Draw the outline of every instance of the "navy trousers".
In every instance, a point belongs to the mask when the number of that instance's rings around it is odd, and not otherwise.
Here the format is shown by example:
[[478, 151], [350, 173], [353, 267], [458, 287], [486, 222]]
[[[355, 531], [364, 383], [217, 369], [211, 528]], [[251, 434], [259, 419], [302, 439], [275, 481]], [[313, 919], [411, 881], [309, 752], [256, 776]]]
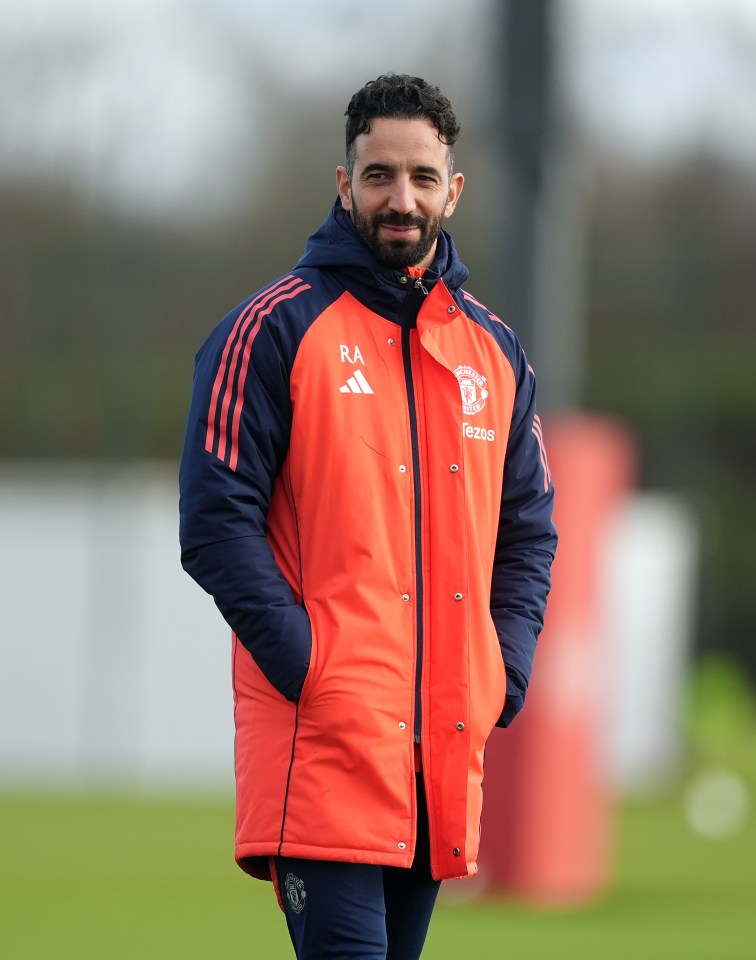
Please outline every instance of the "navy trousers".
[[416, 960], [420, 957], [440, 885], [430, 874], [427, 812], [420, 774], [418, 779], [418, 837], [415, 857], [410, 869], [376, 865], [275, 857], [278, 886], [289, 932], [298, 960]]

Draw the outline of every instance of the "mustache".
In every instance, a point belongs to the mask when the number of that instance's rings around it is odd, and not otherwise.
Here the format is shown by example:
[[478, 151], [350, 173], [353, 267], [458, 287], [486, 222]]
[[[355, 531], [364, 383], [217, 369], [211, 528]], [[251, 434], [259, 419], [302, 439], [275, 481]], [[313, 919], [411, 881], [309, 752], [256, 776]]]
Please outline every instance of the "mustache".
[[421, 229], [425, 227], [427, 222], [425, 218], [408, 214], [409, 215], [391, 214], [379, 214], [374, 217], [375, 226], [383, 224], [390, 226], [401, 227], [417, 227]]

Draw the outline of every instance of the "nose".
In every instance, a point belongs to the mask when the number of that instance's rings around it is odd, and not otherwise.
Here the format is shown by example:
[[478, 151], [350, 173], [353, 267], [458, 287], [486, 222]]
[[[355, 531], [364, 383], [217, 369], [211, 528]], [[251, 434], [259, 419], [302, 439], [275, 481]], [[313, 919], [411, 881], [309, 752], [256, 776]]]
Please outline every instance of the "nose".
[[415, 208], [415, 201], [411, 183], [409, 177], [396, 177], [392, 185], [392, 189], [389, 198], [389, 207], [391, 211], [401, 214], [409, 214], [413, 212]]

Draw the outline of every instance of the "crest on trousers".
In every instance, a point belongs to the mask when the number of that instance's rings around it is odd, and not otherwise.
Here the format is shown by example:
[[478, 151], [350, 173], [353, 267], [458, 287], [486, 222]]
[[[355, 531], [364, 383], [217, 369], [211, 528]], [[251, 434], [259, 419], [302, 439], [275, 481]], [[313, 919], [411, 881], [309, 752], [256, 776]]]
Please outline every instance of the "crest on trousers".
[[486, 388], [487, 380], [469, 365], [460, 365], [453, 371], [459, 383], [461, 393], [463, 410], [467, 416], [479, 413], [483, 408], [489, 395]]
[[306, 894], [303, 881], [291, 873], [287, 873], [285, 880], [285, 888], [287, 899], [292, 910], [295, 914], [299, 914], [304, 910], [306, 898]]

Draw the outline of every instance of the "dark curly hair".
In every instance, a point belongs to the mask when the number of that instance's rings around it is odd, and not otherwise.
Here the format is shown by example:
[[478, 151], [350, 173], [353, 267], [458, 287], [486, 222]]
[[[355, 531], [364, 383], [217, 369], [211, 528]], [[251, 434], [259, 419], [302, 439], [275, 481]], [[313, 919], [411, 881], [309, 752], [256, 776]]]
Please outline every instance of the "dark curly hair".
[[355, 140], [358, 135], [370, 132], [371, 120], [380, 117], [429, 120], [437, 130], [440, 140], [449, 147], [449, 167], [451, 172], [453, 161], [453, 147], [460, 134], [461, 126], [454, 113], [452, 105], [437, 86], [428, 83], [421, 78], [403, 74], [388, 73], [368, 82], [351, 99], [346, 110], [346, 165], [349, 178], [353, 173], [355, 154]]

